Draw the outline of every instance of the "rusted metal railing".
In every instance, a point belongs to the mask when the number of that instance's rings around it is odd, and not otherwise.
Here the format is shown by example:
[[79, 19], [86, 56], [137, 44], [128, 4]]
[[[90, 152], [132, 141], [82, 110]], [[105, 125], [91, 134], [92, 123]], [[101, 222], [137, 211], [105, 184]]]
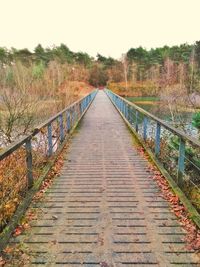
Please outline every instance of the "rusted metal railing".
[[28, 192], [41, 175], [45, 167], [50, 162], [52, 157], [62, 145], [64, 141], [68, 138], [69, 134], [79, 121], [93, 100], [98, 90], [94, 90], [93, 92], [72, 104], [34, 129], [32, 133], [13, 144], [0, 152], [0, 232], [9, 221], [12, 215], [15, 211], [17, 207], [23, 200]]
[[189, 190], [193, 190], [190, 188], [195, 188], [199, 195], [200, 191], [200, 141], [186, 134], [177, 128], [170, 125], [170, 123], [164, 121], [153, 115], [131, 102], [107, 89], [106, 88], [105, 92], [118, 110], [123, 116], [137, 135], [151, 151], [158, 160], [162, 163], [164, 167], [173, 178], [175, 181], [185, 192], [187, 194]]

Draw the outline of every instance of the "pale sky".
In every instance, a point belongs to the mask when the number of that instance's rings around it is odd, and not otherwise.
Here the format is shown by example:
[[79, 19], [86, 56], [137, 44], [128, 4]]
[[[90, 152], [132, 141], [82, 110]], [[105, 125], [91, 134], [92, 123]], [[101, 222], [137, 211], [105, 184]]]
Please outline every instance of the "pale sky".
[[118, 58], [132, 47], [142, 46], [148, 49], [165, 45], [174, 45], [184, 43], [192, 43], [197, 40], [200, 40], [200, 0], [0, 0], [0, 46], [23, 48], [28, 47], [31, 51], [39, 42], [45, 47], [65, 43], [73, 52], [81, 51], [86, 52], [93, 56], [99, 53], [103, 55]]

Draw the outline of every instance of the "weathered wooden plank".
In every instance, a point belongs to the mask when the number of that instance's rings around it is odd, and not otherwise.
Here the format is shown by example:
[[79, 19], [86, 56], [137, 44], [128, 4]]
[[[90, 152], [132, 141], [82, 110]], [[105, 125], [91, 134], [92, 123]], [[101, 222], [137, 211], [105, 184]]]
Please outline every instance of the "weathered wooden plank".
[[[80, 130], [72, 141], [68, 158], [65, 162], [61, 175], [49, 190], [46, 196], [46, 202], [34, 206], [37, 211], [41, 206], [41, 212], [38, 220], [33, 222], [33, 226], [29, 234], [21, 236], [11, 241], [16, 242], [23, 241], [33, 252], [31, 266], [52, 266], [100, 266], [100, 262], [104, 262], [110, 266], [114, 263], [117, 267], [130, 266], [175, 266], [176, 263], [183, 266], [195, 264], [194, 253], [187, 253], [183, 239], [185, 234], [180, 227], [175, 216], [170, 210], [168, 203], [161, 197], [161, 193], [155, 182], [148, 177], [153, 174], [147, 172], [148, 162], [136, 153], [136, 149], [132, 147], [131, 136], [122, 120], [104, 93], [100, 91], [84, 119]], [[176, 254], [179, 253], [179, 259]]]

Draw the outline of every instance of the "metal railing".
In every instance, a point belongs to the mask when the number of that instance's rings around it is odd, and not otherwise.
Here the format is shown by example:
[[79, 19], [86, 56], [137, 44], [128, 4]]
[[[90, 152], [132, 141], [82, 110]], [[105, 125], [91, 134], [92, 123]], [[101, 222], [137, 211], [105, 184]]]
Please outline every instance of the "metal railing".
[[[132, 103], [107, 89], [105, 91], [115, 106], [122, 114], [137, 135], [153, 153], [159, 161], [163, 164], [164, 168], [168, 171], [175, 181], [185, 192], [187, 194], [191, 191], [194, 186], [197, 191], [197, 194], [200, 194], [200, 142], [196, 139], [186, 134], [180, 130], [172, 126], [168, 123], [160, 119]], [[188, 187], [189, 184], [193, 186]]]
[[96, 90], [72, 104], [34, 129], [32, 133], [21, 140], [1, 151], [0, 156], [0, 232], [7, 223], [15, 211], [17, 206], [21, 203], [27, 192], [34, 184], [41, 175], [45, 167], [51, 160], [52, 156], [61, 146], [64, 140], [66, 140], [72, 130], [81, 118], [93, 100], [98, 90]]

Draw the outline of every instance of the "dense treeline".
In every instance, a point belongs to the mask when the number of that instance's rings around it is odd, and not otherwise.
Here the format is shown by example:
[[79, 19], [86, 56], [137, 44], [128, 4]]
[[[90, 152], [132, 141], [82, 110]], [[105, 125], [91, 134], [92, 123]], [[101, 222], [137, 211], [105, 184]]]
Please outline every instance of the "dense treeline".
[[135, 80], [142, 81], [151, 78], [153, 72], [155, 73], [157, 67], [157, 71], [161, 72], [161, 68], [165, 67], [166, 60], [171, 60], [174, 65], [183, 64], [189, 68], [191, 61], [195, 61], [196, 67], [200, 68], [200, 41], [197, 41], [194, 45], [184, 44], [177, 46], [171, 46], [173, 47], [166, 46], [149, 50], [142, 47], [132, 48], [119, 60], [114, 59], [110, 57], [105, 57], [99, 54], [97, 56], [97, 60], [85, 53], [81, 52], [73, 52], [64, 44], [50, 48], [44, 48], [39, 44], [32, 52], [27, 49], [18, 49], [13, 48], [9, 50], [5, 48], [0, 48], [0, 65], [10, 64], [15, 61], [21, 61], [23, 64], [28, 65], [33, 63], [39, 64], [43, 63], [45, 67], [52, 61], [56, 60], [63, 64], [65, 63], [70, 64], [79, 64], [91, 70], [95, 77], [91, 77], [91, 81], [93, 84], [95, 79], [100, 79], [99, 83], [104, 85], [108, 81], [120, 82], [124, 81], [124, 68], [127, 68], [127, 79], [131, 80], [134, 71]]
[[[0, 60], [1, 64], [8, 64], [14, 60], [18, 59], [26, 63], [30, 62], [31, 60], [36, 61], [42, 61], [46, 64], [52, 60], [56, 58], [62, 62], [73, 63], [80, 63], [86, 66], [90, 66], [95, 59], [86, 53], [80, 52], [72, 52], [64, 43], [59, 46], [55, 46], [52, 48], [43, 48], [40, 43], [32, 52], [27, 49], [17, 49], [13, 48], [9, 49], [2, 47], [0, 49]], [[133, 61], [139, 62], [146, 65], [146, 67], [156, 64], [163, 64], [165, 59], [168, 57], [174, 61], [178, 62], [182, 61], [188, 63], [190, 58], [192, 50], [194, 49], [196, 53], [196, 58], [199, 65], [200, 63], [200, 41], [197, 41], [194, 45], [184, 44], [177, 46], [171, 46], [173, 47], [166, 46], [149, 50], [149, 51], [142, 47], [135, 48], [131, 48], [127, 53], [128, 60]], [[99, 54], [97, 56], [97, 61], [103, 63], [107, 67], [113, 66], [116, 62], [116, 60], [110, 57], [107, 58]]]
[[199, 75], [200, 63], [200, 41], [198, 41], [193, 45], [183, 44], [179, 46], [171, 46], [173, 47], [166, 46], [159, 48], [152, 49], [148, 51], [142, 47], [136, 48], [131, 48], [127, 53], [127, 59], [130, 65], [131, 64], [135, 63], [137, 67], [137, 71], [136, 75], [138, 80], [153, 79], [153, 75], [155, 78], [155, 74], [157, 71], [157, 77], [164, 72], [168, 71], [169, 73], [170, 68], [177, 73], [182, 67], [182, 73], [176, 76], [176, 78], [180, 78], [180, 75], [190, 76], [193, 75]]
[[52, 61], [56, 61], [62, 64], [78, 65], [89, 70], [88, 80], [91, 84], [96, 86], [101, 85], [105, 85], [108, 81], [113, 82], [134, 81], [140, 81], [160, 79], [163, 73], [170, 70], [168, 68], [174, 68], [176, 73], [179, 71], [176, 67], [183, 68], [185, 73], [181, 75], [189, 76], [193, 75], [195, 79], [199, 76], [200, 62], [200, 41], [198, 41], [193, 45], [185, 44], [170, 47], [168, 46], [147, 50], [144, 47], [132, 48], [123, 55], [121, 59], [117, 60], [110, 57], [105, 57], [99, 54], [98, 54], [96, 59], [83, 52], [73, 52], [64, 44], [50, 48], [44, 48], [39, 44], [32, 52], [27, 49], [18, 49], [13, 48], [9, 50], [5, 48], [0, 48], [0, 62], [1, 66], [11, 64], [13, 62], [20, 61], [26, 66], [34, 63], [41, 70], [41, 63], [44, 68]]
[[99, 54], [94, 58], [83, 52], [73, 52], [64, 44], [50, 48], [45, 48], [39, 44], [32, 52], [27, 49], [4, 48], [0, 48], [0, 138], [2, 132], [8, 142], [12, 142], [12, 134], [22, 127], [24, 135], [40, 118], [42, 120], [47, 117], [60, 110], [78, 97], [78, 92], [86, 87], [93, 90], [87, 86], [106, 86], [118, 93], [124, 96], [159, 96], [168, 105], [173, 119], [175, 117], [179, 106], [197, 105], [200, 106], [200, 102], [195, 104], [196, 96], [200, 91], [200, 40], [193, 45], [185, 44], [170, 47], [168, 46], [147, 50], [144, 47], [132, 48], [119, 59], [104, 56]]
[[43, 71], [52, 61], [56, 62], [60, 64], [66, 64], [69, 66], [74, 66], [73, 70], [80, 68], [90, 70], [91, 74], [91, 78], [88, 72], [88, 75], [86, 75], [86, 79], [91, 82], [92, 85], [96, 86], [105, 85], [108, 79], [104, 69], [114, 64], [115, 60], [111, 58], [105, 58], [99, 55], [97, 60], [87, 54], [88, 53], [78, 52], [76, 53], [71, 51], [66, 45], [62, 44], [60, 46], [56, 46], [52, 48], [44, 48], [39, 44], [31, 53], [27, 48], [18, 50], [14, 48], [9, 50], [6, 48], [0, 48], [0, 66], [3, 67], [11, 65], [15, 62], [20, 62], [25, 66], [29, 66], [34, 64], [34, 74], [40, 76], [41, 76]]
[[45, 65], [49, 63], [51, 61], [55, 59], [56, 59], [60, 60], [63, 64], [64, 62], [71, 63], [76, 63], [74, 62], [80, 63], [85, 65], [89, 65], [91, 61], [91, 59], [89, 55], [85, 53], [80, 52], [76, 53], [70, 51], [66, 45], [62, 44], [60, 46], [51, 48], [43, 48], [41, 44], [39, 44], [34, 50], [33, 52], [30, 52], [27, 48], [18, 50], [14, 48], [12, 48], [9, 50], [5, 48], [0, 48], [0, 60], [1, 64], [8, 64], [13, 61], [15, 60], [19, 60], [26, 64], [28, 64], [33, 61], [36, 62], [40, 62], [42, 61]]

